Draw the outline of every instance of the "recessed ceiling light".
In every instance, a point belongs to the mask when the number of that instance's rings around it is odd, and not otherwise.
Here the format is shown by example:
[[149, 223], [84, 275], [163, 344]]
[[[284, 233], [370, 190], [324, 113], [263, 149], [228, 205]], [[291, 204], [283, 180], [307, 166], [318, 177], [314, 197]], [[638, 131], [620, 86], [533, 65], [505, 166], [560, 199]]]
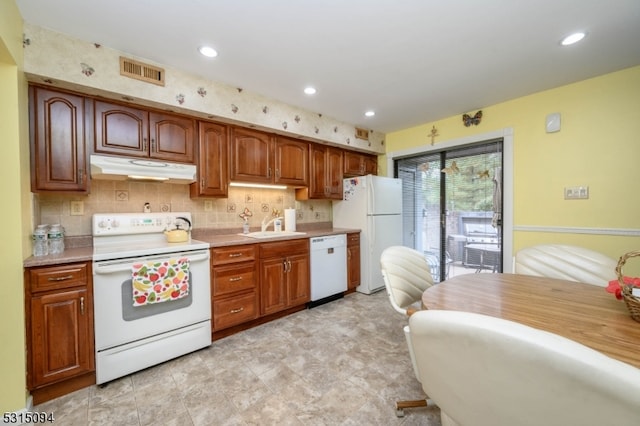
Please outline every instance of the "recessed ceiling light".
[[582, 40], [586, 35], [584, 32], [578, 32], [571, 34], [563, 39], [561, 41], [561, 45], [566, 46], [574, 44]]
[[219, 54], [216, 50], [209, 46], [201, 46], [198, 50], [204, 56], [212, 58], [217, 56]]
[[375, 116], [375, 112], [371, 110], [370, 111], [366, 111], [364, 115], [367, 117], [371, 117]]
[[304, 89], [304, 93], [308, 95], [312, 95], [316, 94], [317, 90], [313, 87], [309, 86]]

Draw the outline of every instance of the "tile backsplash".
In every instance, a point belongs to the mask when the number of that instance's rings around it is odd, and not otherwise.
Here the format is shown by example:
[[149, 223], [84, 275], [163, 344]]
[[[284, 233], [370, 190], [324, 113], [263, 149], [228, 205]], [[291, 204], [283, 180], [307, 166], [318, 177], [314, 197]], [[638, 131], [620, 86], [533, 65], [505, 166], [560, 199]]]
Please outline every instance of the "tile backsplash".
[[[253, 213], [249, 221], [251, 227], [259, 227], [262, 219], [276, 209], [284, 216], [284, 209], [294, 207], [297, 211], [297, 223], [304, 223], [332, 222], [332, 201], [324, 200], [295, 201], [295, 189], [280, 190], [253, 188], [229, 188], [228, 198], [190, 199], [188, 185], [126, 181], [92, 180], [91, 185], [91, 194], [86, 196], [55, 194], [34, 194], [34, 224], [48, 224], [59, 223], [65, 228], [66, 236], [82, 236], [91, 235], [91, 218], [94, 213], [118, 213], [143, 212], [145, 203], [149, 203], [152, 212], [173, 211], [191, 211], [194, 229], [234, 229], [241, 230], [243, 221], [239, 215], [247, 208]], [[82, 203], [71, 203], [78, 201]]]

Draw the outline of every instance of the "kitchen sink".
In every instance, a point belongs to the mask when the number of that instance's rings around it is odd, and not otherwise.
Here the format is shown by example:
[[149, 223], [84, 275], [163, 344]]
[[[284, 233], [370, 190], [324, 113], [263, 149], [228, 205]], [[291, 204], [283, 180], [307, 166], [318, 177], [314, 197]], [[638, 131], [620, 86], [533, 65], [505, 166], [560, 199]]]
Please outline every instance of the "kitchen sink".
[[245, 234], [238, 234], [240, 235], [252, 238], [261, 239], [280, 237], [285, 237], [297, 235], [305, 235], [305, 232], [287, 231], [258, 231]]

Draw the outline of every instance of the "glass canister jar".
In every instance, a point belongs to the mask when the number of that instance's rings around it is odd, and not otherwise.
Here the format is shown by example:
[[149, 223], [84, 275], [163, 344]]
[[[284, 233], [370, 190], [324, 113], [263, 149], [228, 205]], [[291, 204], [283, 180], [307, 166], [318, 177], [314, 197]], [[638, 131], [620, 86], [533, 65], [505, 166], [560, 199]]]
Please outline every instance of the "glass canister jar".
[[49, 251], [48, 242], [48, 233], [47, 229], [48, 225], [38, 225], [36, 229], [34, 230], [32, 238], [33, 238], [33, 256], [43, 256], [48, 255]]
[[64, 231], [63, 227], [59, 224], [53, 224], [49, 229], [47, 236], [48, 238], [49, 250], [49, 254], [61, 254], [64, 250]]

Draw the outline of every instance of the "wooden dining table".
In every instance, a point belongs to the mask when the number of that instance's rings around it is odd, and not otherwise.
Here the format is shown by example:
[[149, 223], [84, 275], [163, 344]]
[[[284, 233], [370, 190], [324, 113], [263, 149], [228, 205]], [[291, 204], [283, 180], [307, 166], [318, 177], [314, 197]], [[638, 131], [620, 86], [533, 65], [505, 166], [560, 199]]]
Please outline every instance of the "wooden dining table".
[[623, 301], [616, 299], [613, 294], [607, 293], [603, 287], [556, 279], [515, 274], [490, 273], [492, 274], [467, 274], [457, 276], [430, 287], [423, 293], [422, 304], [424, 309], [450, 310], [476, 313], [505, 319], [546, 331], [571, 339], [611, 357], [640, 368], [640, 323], [632, 319]]

